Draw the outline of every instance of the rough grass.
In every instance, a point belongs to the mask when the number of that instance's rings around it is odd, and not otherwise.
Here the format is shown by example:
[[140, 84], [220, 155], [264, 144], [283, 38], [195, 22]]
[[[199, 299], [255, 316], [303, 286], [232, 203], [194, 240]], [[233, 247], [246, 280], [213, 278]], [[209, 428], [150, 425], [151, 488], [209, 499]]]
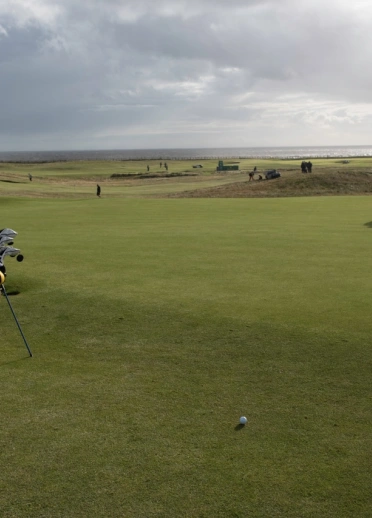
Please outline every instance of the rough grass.
[[290, 197], [307, 196], [372, 194], [372, 172], [358, 171], [351, 172], [337, 171], [328, 171], [308, 174], [292, 173], [284, 171], [281, 178], [267, 181], [265, 180], [247, 181], [220, 186], [177, 193], [170, 195], [172, 197], [209, 198], [244, 198], [267, 197]]

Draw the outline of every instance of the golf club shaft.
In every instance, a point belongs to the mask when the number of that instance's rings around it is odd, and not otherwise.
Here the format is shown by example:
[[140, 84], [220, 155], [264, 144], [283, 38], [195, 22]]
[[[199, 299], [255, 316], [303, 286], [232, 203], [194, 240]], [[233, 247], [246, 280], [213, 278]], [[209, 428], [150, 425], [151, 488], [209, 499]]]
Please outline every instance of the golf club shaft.
[[33, 356], [25, 337], [23, 333], [20, 325], [18, 321], [14, 311], [10, 302], [4, 285], [2, 285], [1, 288], [5, 296], [12, 313], [17, 325], [22, 337], [26, 347], [29, 353], [29, 356], [31, 357]]

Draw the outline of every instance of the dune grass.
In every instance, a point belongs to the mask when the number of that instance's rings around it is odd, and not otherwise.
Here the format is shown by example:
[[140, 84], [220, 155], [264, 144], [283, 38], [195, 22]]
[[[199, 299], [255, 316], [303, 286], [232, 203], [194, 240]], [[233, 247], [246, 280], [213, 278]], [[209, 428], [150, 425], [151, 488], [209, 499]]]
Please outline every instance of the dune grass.
[[[20, 199], [1, 197], [1, 228], [8, 226], [20, 232], [16, 242], [26, 256], [22, 264], [8, 258], [7, 288], [13, 305], [35, 357], [29, 359], [4, 298], [0, 297], [1, 333], [0, 388], [2, 393], [0, 503], [2, 517], [319, 517], [368, 517], [371, 509], [370, 459], [371, 439], [371, 292], [372, 217], [370, 197], [220, 200], [165, 199]], [[238, 427], [239, 416], [247, 415], [248, 425]]]

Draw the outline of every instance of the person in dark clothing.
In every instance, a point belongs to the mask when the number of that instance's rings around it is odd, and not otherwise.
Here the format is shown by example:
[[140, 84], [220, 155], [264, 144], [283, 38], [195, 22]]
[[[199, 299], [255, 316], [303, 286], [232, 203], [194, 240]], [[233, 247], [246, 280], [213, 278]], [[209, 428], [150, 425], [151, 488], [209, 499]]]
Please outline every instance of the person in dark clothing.
[[97, 192], [96, 190], [97, 197], [99, 197], [100, 199], [101, 195], [101, 189], [100, 185], [97, 184]]
[[302, 173], [307, 173], [307, 167], [308, 167], [306, 162], [304, 160], [301, 164], [301, 169]]

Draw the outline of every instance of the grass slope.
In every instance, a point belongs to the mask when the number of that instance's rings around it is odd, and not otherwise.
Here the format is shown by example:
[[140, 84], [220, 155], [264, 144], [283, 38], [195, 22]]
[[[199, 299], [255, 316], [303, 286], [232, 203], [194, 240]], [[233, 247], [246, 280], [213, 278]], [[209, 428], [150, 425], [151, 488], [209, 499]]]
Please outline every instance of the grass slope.
[[207, 198], [228, 198], [281, 197], [316, 196], [322, 196], [368, 194], [372, 194], [372, 172], [358, 171], [354, 172], [334, 171], [305, 174], [282, 172], [282, 177], [275, 180], [265, 181], [246, 181], [230, 183], [226, 185], [218, 186], [175, 193], [168, 195], [172, 197]]
[[[0, 502], [3, 517], [269, 517], [370, 517], [371, 379], [371, 325], [372, 282], [369, 274], [372, 249], [371, 210], [369, 197], [340, 197], [257, 200], [90, 200], [28, 200], [1, 198], [2, 224], [20, 232], [16, 243], [26, 255], [22, 265], [8, 258], [7, 291], [21, 293], [10, 298], [35, 356], [29, 360], [4, 298], [0, 298], [2, 352], [0, 386], [2, 396]], [[237, 427], [239, 415], [248, 415], [248, 426]]]

